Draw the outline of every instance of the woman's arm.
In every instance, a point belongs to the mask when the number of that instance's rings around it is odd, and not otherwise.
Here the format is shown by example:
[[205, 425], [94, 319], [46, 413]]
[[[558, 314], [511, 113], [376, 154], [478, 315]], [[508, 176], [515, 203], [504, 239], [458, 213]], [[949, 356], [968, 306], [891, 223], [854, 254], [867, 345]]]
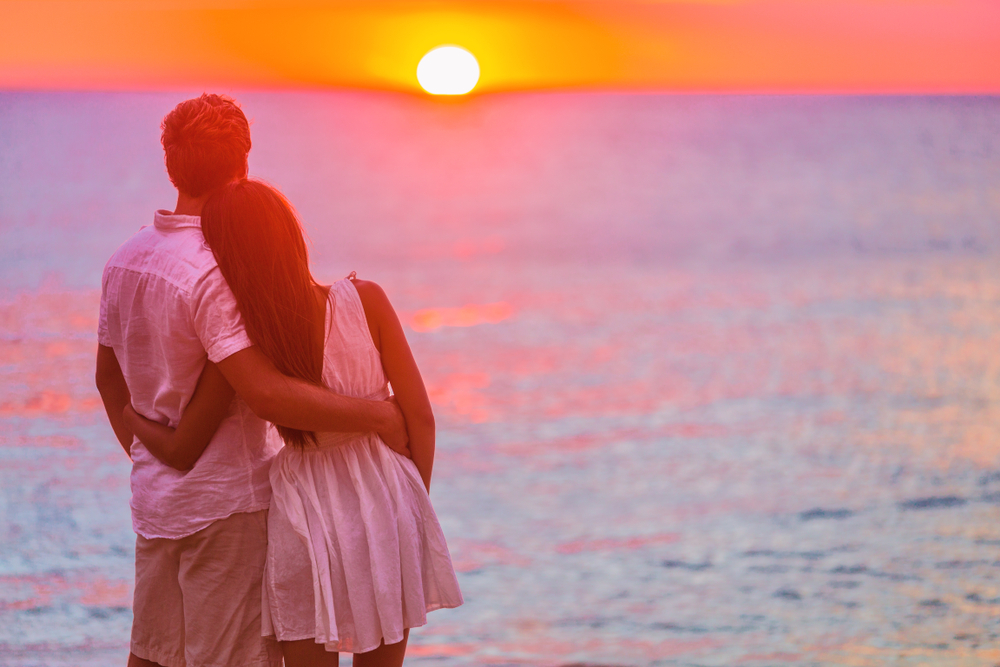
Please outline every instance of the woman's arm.
[[153, 455], [164, 464], [181, 471], [190, 470], [204, 451], [230, 408], [235, 392], [215, 365], [207, 361], [194, 393], [186, 408], [176, 429], [149, 420], [136, 413], [130, 404], [125, 407], [123, 415], [126, 424]]
[[395, 397], [406, 421], [411, 456], [429, 492], [435, 449], [435, 422], [427, 392], [397, 316], [383, 290], [376, 284], [369, 281], [355, 280], [354, 284], [357, 289], [363, 305], [373, 341], [380, 353], [384, 370], [394, 392]]

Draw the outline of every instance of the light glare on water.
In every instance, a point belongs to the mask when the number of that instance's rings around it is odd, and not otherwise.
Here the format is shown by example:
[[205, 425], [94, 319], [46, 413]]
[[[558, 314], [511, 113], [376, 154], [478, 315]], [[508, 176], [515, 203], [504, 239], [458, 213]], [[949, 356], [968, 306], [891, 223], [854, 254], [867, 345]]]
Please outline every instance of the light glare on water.
[[[482, 98], [458, 109], [389, 95], [241, 95], [255, 125], [251, 171], [280, 185], [298, 207], [313, 240], [317, 273], [331, 281], [353, 270], [382, 284], [398, 308], [427, 383], [440, 429], [433, 498], [468, 604], [435, 614], [410, 637], [413, 664], [842, 665], [978, 665], [998, 663], [1000, 546], [1000, 244], [1000, 106], [995, 99], [690, 98], [566, 95]], [[0, 476], [0, 665], [123, 664], [130, 621], [133, 543], [128, 514], [128, 465], [107, 424], [92, 381], [100, 269], [116, 245], [172, 200], [156, 144], [158, 119], [181, 97], [174, 95], [4, 95], [0, 97]]]

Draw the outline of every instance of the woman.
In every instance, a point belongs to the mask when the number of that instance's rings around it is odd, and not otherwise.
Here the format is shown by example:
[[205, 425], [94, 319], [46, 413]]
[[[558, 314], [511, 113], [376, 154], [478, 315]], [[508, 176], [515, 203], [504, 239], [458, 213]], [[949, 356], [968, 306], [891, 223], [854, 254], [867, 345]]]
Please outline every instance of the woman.
[[[338, 651], [352, 652], [357, 667], [402, 665], [409, 628], [425, 624], [427, 611], [463, 604], [446, 544], [428, 497], [436, 436], [428, 396], [395, 312], [379, 285], [351, 277], [326, 288], [312, 278], [301, 228], [291, 206], [278, 191], [259, 181], [241, 180], [225, 187], [207, 202], [202, 213], [202, 230], [236, 299], [250, 337], [283, 373], [327, 386], [337, 393], [373, 399], [388, 398], [390, 385], [407, 422], [412, 460], [387, 448], [375, 433], [312, 433], [276, 426], [285, 444], [271, 467], [273, 496], [268, 521], [268, 554], [263, 585], [263, 630], [279, 639], [287, 667], [338, 665]], [[215, 367], [208, 365], [176, 431], [145, 419], [126, 407], [126, 421], [138, 438], [165, 461], [180, 468], [192, 466], [212, 436], [234, 394]]]

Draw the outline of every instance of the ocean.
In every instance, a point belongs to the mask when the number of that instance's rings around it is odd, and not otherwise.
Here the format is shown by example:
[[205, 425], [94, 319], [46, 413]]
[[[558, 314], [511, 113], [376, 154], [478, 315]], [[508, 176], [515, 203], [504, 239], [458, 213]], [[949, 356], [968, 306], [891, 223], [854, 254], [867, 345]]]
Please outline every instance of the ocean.
[[[385, 92], [235, 92], [252, 123], [251, 173], [279, 186], [296, 206], [310, 237], [315, 274], [330, 282], [353, 272], [381, 284], [398, 310], [431, 395], [439, 430], [432, 495], [467, 601], [461, 608], [434, 612], [411, 636], [407, 663], [432, 666], [505, 665], [993, 665], [1000, 661], [1000, 97], [718, 96], [574, 93], [507, 94], [443, 101]], [[158, 142], [160, 120], [186, 93], [6, 93], [0, 102], [0, 667], [123, 664], [128, 651], [134, 546], [129, 514], [129, 464], [110, 431], [92, 380], [101, 271], [113, 249], [175, 201]]]

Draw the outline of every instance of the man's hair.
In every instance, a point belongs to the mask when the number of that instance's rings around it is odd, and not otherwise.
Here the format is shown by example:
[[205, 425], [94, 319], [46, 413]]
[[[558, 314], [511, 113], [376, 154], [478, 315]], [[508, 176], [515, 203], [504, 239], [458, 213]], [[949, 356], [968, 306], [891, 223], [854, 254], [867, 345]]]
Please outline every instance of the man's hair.
[[246, 117], [235, 100], [227, 96], [215, 94], [203, 94], [199, 97], [182, 102], [163, 118], [161, 140], [165, 153], [166, 168], [171, 181], [180, 192], [191, 197], [198, 197], [211, 192], [232, 181], [247, 176], [247, 156], [251, 147], [249, 124]]

